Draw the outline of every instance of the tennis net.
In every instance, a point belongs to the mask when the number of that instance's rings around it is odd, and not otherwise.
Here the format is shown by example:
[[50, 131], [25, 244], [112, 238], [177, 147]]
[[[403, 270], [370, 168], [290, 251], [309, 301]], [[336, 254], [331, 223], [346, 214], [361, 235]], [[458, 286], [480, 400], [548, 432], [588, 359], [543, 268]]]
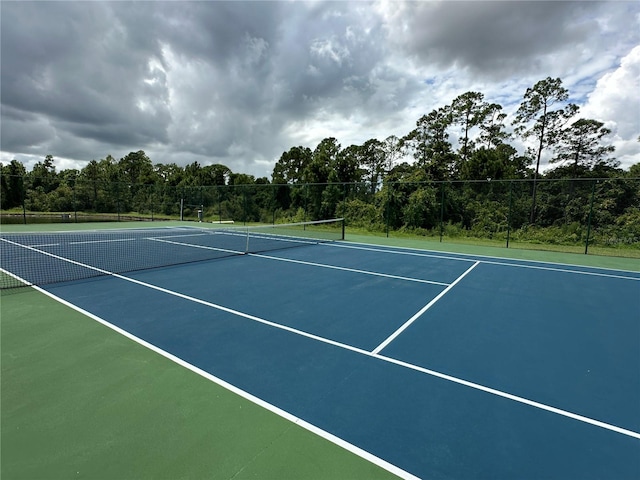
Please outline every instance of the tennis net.
[[0, 290], [30, 285], [39, 285], [78, 280], [104, 275], [119, 274], [141, 270], [216, 259], [230, 256], [264, 252], [310, 245], [344, 239], [344, 219], [334, 219], [321, 221], [253, 226], [213, 228], [195, 227], [172, 227], [143, 229], [105, 230], [41, 233], [0, 233]]

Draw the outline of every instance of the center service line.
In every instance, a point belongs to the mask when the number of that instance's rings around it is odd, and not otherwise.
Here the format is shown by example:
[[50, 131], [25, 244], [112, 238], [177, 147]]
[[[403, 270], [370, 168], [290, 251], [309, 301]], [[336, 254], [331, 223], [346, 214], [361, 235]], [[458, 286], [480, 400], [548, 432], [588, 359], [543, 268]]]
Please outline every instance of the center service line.
[[372, 354], [376, 355], [387, 346], [399, 335], [430, 308], [441, 298], [447, 293], [460, 281], [478, 265], [481, 263], [477, 261], [461, 275], [438, 295], [406, 322], [390, 336], [371, 352]]

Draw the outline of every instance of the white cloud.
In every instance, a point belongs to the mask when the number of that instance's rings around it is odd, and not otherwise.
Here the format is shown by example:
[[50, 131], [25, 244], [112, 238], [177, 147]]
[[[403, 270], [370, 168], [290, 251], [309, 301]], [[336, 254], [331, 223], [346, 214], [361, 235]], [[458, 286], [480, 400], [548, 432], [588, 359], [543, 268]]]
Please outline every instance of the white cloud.
[[622, 163], [622, 167], [628, 167], [633, 164], [640, 162], [640, 143], [636, 141], [640, 133], [640, 45], [638, 45], [621, 60], [618, 68], [603, 75], [597, 82], [595, 89], [589, 95], [586, 103], [579, 113], [581, 117], [596, 119], [605, 123], [607, 127], [611, 129], [616, 149], [616, 156]]

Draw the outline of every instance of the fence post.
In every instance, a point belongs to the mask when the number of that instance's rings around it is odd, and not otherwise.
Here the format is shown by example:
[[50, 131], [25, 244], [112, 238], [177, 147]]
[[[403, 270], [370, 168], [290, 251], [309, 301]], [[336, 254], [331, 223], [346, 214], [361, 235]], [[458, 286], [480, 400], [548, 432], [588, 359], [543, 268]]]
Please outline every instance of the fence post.
[[21, 178], [21, 196], [23, 211], [23, 222], [26, 226], [27, 223], [26, 214], [26, 194], [25, 179], [23, 175]]
[[275, 225], [275, 216], [277, 200], [276, 196], [278, 187], [274, 184], [271, 184], [271, 193], [272, 191], [271, 200], [272, 220], [272, 224]]
[[247, 187], [241, 186], [242, 191], [243, 207], [243, 225], [246, 225], [248, 216], [248, 202]]
[[74, 183], [72, 191], [73, 197], [73, 203], [74, 215], [75, 223], [78, 223], [77, 209], [76, 194], [76, 183], [74, 178]]
[[442, 243], [443, 233], [443, 226], [444, 206], [444, 194], [445, 196], [444, 187], [444, 180], [441, 184], [441, 198], [440, 219], [440, 243]]
[[507, 229], [506, 248], [509, 248], [510, 234], [511, 219], [512, 213], [512, 199], [513, 181], [510, 181], [509, 196], [509, 205], [508, 212], [507, 225]]
[[387, 191], [387, 198], [385, 203], [386, 229], [386, 236], [388, 239], [389, 235], [390, 215], [390, 204], [393, 197], [392, 196], [391, 189], [392, 184], [390, 182]]
[[587, 233], [585, 243], [585, 250], [584, 254], [587, 255], [588, 253], [589, 240], [590, 234], [592, 217], [595, 191], [597, 180], [594, 180], [592, 184], [591, 198], [590, 202], [590, 206], [588, 218]]

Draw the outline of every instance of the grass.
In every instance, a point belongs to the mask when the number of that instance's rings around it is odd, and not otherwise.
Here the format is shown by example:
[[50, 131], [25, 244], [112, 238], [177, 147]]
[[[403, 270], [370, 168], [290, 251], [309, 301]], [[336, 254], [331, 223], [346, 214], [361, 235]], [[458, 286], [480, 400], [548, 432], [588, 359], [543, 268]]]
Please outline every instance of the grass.
[[[390, 231], [388, 237], [385, 232], [368, 230], [349, 226], [347, 230], [350, 234], [364, 237], [406, 240], [422, 241], [429, 244], [440, 243], [448, 245], [453, 245], [487, 247], [493, 247], [497, 249], [512, 250], [516, 249], [563, 253], [584, 254], [585, 250], [585, 243], [570, 245], [550, 243], [543, 243], [539, 241], [523, 241], [511, 238], [508, 249], [506, 249], [506, 239], [492, 239], [467, 236], [443, 236], [441, 242], [439, 236], [427, 236], [408, 231]], [[589, 245], [588, 250], [589, 255], [607, 256], [634, 259], [640, 259], [640, 248], [630, 245], [608, 247], [597, 245]], [[496, 256], [511, 256], [507, 253], [503, 254], [495, 253]]]
[[640, 259], [606, 255], [601, 255], [594, 253], [584, 255], [584, 251], [556, 250], [522, 248], [520, 244], [505, 249], [502, 243], [483, 241], [466, 241], [462, 242], [457, 239], [448, 239], [444, 237], [441, 243], [438, 238], [403, 234], [401, 235], [388, 237], [384, 234], [359, 233], [347, 228], [346, 240], [356, 242], [436, 251], [486, 256], [498, 258], [507, 258], [523, 260], [587, 266], [623, 270], [640, 271]]

